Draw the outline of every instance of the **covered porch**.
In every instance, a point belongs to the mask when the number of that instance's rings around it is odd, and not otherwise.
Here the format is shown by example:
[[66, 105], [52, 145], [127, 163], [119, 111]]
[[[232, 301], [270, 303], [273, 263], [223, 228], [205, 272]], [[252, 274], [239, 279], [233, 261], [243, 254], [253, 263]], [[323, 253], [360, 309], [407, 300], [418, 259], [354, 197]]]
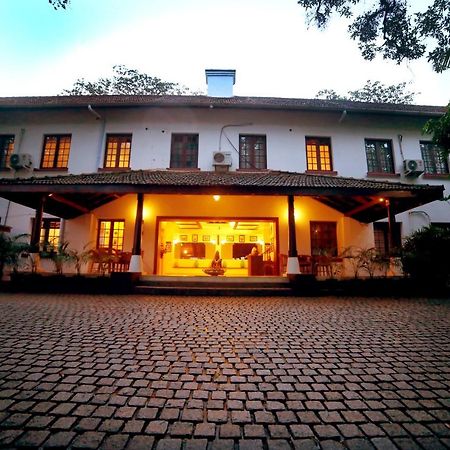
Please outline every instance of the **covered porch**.
[[[321, 256], [337, 257], [341, 249], [349, 245], [373, 246], [373, 231], [369, 223], [388, 218], [389, 231], [394, 229], [396, 214], [441, 198], [443, 190], [442, 186], [413, 185], [319, 175], [272, 171], [250, 172], [212, 172], [157, 170], [148, 170], [45, 177], [0, 179], [0, 196], [36, 210], [30, 241], [38, 255], [41, 225], [44, 212], [64, 220], [64, 238], [80, 249], [89, 242], [97, 249], [111, 249], [120, 242], [120, 251], [130, 255], [127, 265], [120, 268], [140, 275], [209, 277], [204, 270], [209, 267], [217, 251], [224, 271], [222, 277], [265, 277], [304, 273], [318, 274]], [[319, 240], [314, 238], [314, 232], [336, 237]]]

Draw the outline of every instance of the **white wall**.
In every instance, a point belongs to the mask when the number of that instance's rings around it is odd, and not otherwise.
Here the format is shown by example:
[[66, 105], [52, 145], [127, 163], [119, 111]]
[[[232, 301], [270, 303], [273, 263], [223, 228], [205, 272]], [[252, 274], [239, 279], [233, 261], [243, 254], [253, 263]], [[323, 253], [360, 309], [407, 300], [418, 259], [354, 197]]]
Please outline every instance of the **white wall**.
[[[156, 108], [136, 108], [96, 109], [103, 119], [99, 120], [86, 109], [72, 110], [49, 110], [0, 113], [0, 134], [15, 134], [18, 139], [24, 129], [20, 152], [31, 154], [38, 167], [40, 162], [44, 134], [69, 133], [73, 136], [68, 171], [73, 174], [94, 172], [103, 165], [104, 142], [106, 133], [132, 133], [131, 169], [169, 168], [171, 133], [199, 133], [199, 167], [203, 170], [213, 170], [212, 153], [220, 149], [232, 153], [233, 164], [231, 171], [238, 167], [238, 154], [228, 141], [227, 136], [237, 149], [239, 133], [267, 134], [267, 160], [269, 169], [301, 172], [306, 171], [305, 136], [320, 136], [331, 137], [334, 168], [340, 176], [364, 178], [367, 173], [364, 138], [392, 139], [396, 172], [401, 173], [402, 162], [398, 137], [400, 133], [403, 137], [404, 158], [421, 159], [419, 141], [424, 138], [420, 131], [425, 119], [402, 116], [365, 115], [350, 113], [340, 122], [341, 113], [319, 113], [305, 112], [242, 110], [211, 108]], [[422, 213], [398, 215], [397, 219], [403, 223], [404, 235], [422, 225], [424, 221], [450, 222], [450, 205], [445, 202], [435, 202], [416, 209]], [[446, 184], [446, 195], [450, 194], [450, 179], [397, 178], [380, 178], [389, 181], [399, 181], [411, 183]], [[14, 222], [14, 228], [21, 231], [27, 227], [18, 225], [16, 220], [22, 213], [10, 213], [10, 220]], [[5, 217], [5, 201], [0, 206], [0, 216]], [[229, 124], [240, 125], [226, 128], [220, 140], [221, 128]], [[54, 175], [55, 172], [38, 171], [36, 175]], [[14, 176], [5, 172], [0, 176]], [[28, 214], [23, 224], [30, 219]]]

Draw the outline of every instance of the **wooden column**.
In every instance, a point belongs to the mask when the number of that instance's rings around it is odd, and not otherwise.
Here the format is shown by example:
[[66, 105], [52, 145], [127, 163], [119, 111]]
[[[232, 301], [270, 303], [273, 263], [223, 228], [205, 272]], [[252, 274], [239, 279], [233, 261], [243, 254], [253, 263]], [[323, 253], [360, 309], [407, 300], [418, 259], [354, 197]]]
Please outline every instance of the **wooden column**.
[[45, 200], [47, 196], [43, 194], [39, 199], [39, 201], [36, 210], [30, 241], [30, 255], [32, 266], [32, 271], [37, 272], [41, 270], [39, 247], [42, 222]]
[[35, 217], [32, 230], [30, 242], [30, 253], [39, 253], [40, 234], [41, 232], [43, 214], [46, 195], [42, 195], [39, 200], [36, 210]]
[[138, 273], [142, 273], [142, 266], [141, 245], [142, 225], [143, 215], [144, 193], [137, 193], [137, 203], [133, 242], [132, 255], [130, 263], [129, 272]]
[[300, 274], [300, 272], [297, 249], [296, 236], [295, 214], [294, 199], [294, 195], [289, 195], [288, 198], [288, 256], [287, 271], [287, 275], [291, 275]]
[[386, 200], [386, 204], [388, 215], [388, 232], [389, 250], [389, 254], [392, 255], [392, 253], [395, 247], [395, 229], [396, 221], [394, 209], [393, 204], [391, 200]]

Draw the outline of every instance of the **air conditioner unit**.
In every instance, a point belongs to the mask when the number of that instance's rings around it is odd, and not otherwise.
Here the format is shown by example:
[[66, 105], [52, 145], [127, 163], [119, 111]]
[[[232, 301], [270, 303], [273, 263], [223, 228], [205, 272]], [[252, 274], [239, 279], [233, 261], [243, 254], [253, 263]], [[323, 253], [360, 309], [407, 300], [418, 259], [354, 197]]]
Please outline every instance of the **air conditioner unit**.
[[410, 177], [416, 177], [423, 173], [424, 171], [424, 162], [421, 160], [416, 160], [408, 159], [404, 161], [404, 172], [405, 176]]
[[213, 165], [216, 166], [231, 166], [232, 162], [231, 153], [223, 152], [219, 151], [213, 153]]
[[32, 169], [33, 167], [32, 155], [25, 153], [23, 154], [15, 153], [10, 156], [10, 167], [14, 169], [14, 170], [27, 169]]

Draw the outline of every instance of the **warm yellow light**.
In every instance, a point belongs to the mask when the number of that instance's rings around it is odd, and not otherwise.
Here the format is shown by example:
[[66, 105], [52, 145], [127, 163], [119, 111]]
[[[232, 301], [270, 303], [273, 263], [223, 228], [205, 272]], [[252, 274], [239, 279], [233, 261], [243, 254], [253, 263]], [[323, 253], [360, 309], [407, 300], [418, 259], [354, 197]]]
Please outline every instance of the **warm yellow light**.
[[235, 227], [236, 223], [237, 222], [232, 221], [230, 222], [229, 223], [230, 227], [233, 228]]
[[294, 217], [296, 221], [301, 220], [302, 218], [302, 213], [299, 209], [295, 209], [294, 213]]
[[144, 205], [143, 210], [143, 219], [146, 220], [150, 218], [151, 214], [151, 207]]
[[383, 202], [384, 200], [384, 198], [379, 198], [379, 202]]
[[220, 198], [220, 195], [213, 195], [214, 202], [215, 200], [216, 202], [220, 200], [221, 196]]

